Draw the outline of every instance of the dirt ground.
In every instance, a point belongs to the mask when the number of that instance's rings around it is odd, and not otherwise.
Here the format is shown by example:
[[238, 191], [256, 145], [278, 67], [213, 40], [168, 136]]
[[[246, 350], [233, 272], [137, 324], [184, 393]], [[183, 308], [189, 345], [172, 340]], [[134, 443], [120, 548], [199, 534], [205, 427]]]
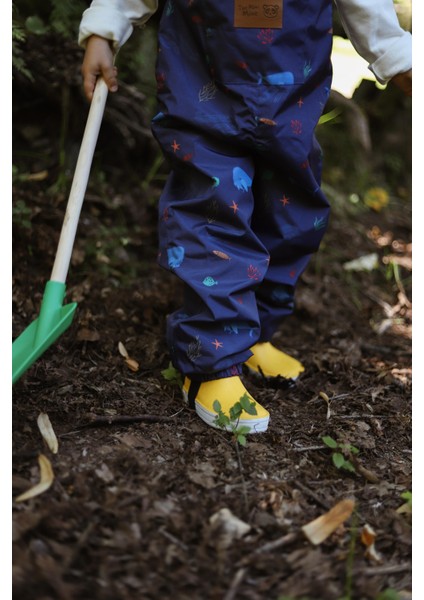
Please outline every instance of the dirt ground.
[[[13, 598], [25, 600], [143, 600], [147, 599], [252, 600], [383, 600], [411, 598], [411, 517], [404, 493], [412, 491], [411, 470], [411, 212], [408, 177], [402, 171], [389, 187], [390, 203], [380, 211], [352, 202], [341, 178], [329, 188], [334, 216], [321, 250], [303, 276], [298, 289], [296, 309], [275, 337], [274, 344], [302, 360], [306, 369], [293, 389], [271, 388], [245, 377], [250, 392], [272, 413], [268, 432], [249, 438], [245, 447], [236, 444], [231, 435], [208, 427], [182, 402], [178, 379], [169, 379], [169, 358], [164, 339], [165, 316], [179, 306], [179, 283], [156, 266], [156, 213], [154, 201], [160, 191], [160, 182], [145, 189], [130, 185], [131, 176], [118, 178], [105, 159], [103, 180], [91, 181], [84, 206], [68, 281], [67, 300], [79, 302], [72, 326], [13, 386]], [[37, 315], [45, 283], [49, 278], [67, 197], [53, 188], [55, 171], [39, 157], [48, 155], [54, 134], [46, 122], [19, 121], [15, 152], [25, 137], [28, 152], [20, 169], [39, 176], [22, 177], [14, 184], [15, 217], [13, 231], [13, 334], [17, 337]], [[336, 531], [319, 544], [312, 544], [301, 528], [344, 499], [354, 499], [354, 511]], [[39, 455], [47, 457], [55, 477], [49, 490], [21, 503], [15, 498], [40, 481]], [[356, 449], [352, 472], [332, 462], [332, 449], [322, 441], [324, 435]], [[36, 421], [41, 412], [47, 414], [59, 441], [57, 454], [48, 449]], [[379, 267], [370, 271], [347, 271], [343, 264], [376, 252]], [[365, 525], [375, 531], [375, 546], [370, 548], [363, 542]], [[121, 342], [131, 360], [124, 359]]]

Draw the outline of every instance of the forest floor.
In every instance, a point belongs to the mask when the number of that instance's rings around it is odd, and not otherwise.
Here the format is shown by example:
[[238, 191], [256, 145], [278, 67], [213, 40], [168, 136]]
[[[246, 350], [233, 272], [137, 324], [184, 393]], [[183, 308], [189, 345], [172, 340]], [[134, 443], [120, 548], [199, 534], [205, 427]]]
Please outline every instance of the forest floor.
[[[293, 389], [273, 389], [245, 377], [246, 387], [272, 413], [268, 431], [239, 446], [229, 434], [207, 427], [182, 401], [178, 378], [169, 379], [169, 358], [164, 337], [166, 315], [178, 308], [180, 283], [156, 265], [156, 212], [151, 189], [132, 189], [123, 176], [120, 185], [106, 178], [99, 187], [90, 184], [78, 231], [67, 288], [67, 300], [79, 303], [71, 328], [13, 385], [13, 596], [23, 600], [146, 600], [150, 599], [243, 600], [371, 600], [410, 599], [411, 595], [411, 513], [407, 495], [412, 491], [411, 212], [408, 184], [402, 177], [389, 189], [390, 203], [379, 211], [350, 200], [342, 179], [330, 189], [334, 214], [324, 243], [300, 281], [295, 311], [275, 337], [274, 344], [302, 360], [306, 369]], [[38, 153], [38, 160], [26, 157], [26, 171], [40, 176], [22, 178], [14, 185], [13, 272], [13, 334], [17, 336], [37, 317], [44, 285], [50, 275], [66, 201], [64, 193], [54, 195]], [[330, 536], [314, 545], [302, 528], [346, 498], [354, 501], [353, 511]], [[34, 498], [18, 502], [17, 497], [40, 481], [39, 455], [49, 460], [54, 477], [51, 487]], [[36, 423], [41, 413], [48, 415], [58, 441], [58, 452], [49, 450]], [[353, 461], [352, 471], [334, 463], [324, 435], [344, 445], [345, 459]], [[375, 253], [376, 264], [373, 270], [347, 270], [344, 263]], [[27, 131], [26, 136], [37, 156], [37, 143], [46, 133]], [[370, 527], [375, 533], [375, 545], [368, 548], [364, 532]]]

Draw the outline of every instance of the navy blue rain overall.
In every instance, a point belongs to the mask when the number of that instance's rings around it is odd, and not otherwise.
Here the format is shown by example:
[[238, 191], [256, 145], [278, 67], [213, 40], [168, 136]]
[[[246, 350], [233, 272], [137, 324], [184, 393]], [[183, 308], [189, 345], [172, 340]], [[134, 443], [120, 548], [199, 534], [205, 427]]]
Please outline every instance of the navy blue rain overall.
[[[283, 0], [283, 4], [233, 0], [169, 0], [161, 17], [157, 71], [159, 111], [152, 123], [154, 134], [171, 163], [172, 169], [159, 202], [159, 264], [182, 279], [185, 291], [183, 307], [168, 317], [167, 338], [173, 365], [190, 379], [202, 381], [241, 373], [241, 364], [251, 356], [249, 348], [259, 341], [269, 341], [283, 318], [293, 311], [295, 285], [313, 253], [317, 250], [327, 225], [330, 205], [320, 189], [321, 151], [313, 133], [327, 100], [331, 84], [332, 0]], [[266, 26], [277, 10], [280, 26]], [[241, 15], [251, 26], [237, 26]]]

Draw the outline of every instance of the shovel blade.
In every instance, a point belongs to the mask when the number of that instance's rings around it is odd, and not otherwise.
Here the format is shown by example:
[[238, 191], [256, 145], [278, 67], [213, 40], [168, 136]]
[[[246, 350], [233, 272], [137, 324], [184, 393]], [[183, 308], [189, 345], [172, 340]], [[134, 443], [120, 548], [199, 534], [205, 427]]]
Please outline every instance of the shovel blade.
[[46, 285], [39, 317], [32, 322], [14, 341], [12, 345], [12, 383], [14, 384], [23, 374], [57, 339], [70, 325], [73, 319], [77, 304], [73, 303], [62, 306], [62, 301], [64, 296], [65, 288], [64, 284], [52, 281], [48, 281]]

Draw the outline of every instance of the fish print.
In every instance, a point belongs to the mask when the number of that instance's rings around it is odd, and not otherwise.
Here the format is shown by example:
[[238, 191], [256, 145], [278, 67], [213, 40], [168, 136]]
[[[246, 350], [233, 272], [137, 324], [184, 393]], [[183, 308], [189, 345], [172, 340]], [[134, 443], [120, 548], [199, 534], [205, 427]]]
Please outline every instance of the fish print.
[[218, 285], [218, 283], [213, 277], [209, 276], [206, 276], [202, 282], [204, 286], [211, 287], [215, 285]]
[[212, 253], [222, 259], [227, 260], [231, 260], [229, 256], [225, 253], [221, 251], [217, 250], [213, 250]]

